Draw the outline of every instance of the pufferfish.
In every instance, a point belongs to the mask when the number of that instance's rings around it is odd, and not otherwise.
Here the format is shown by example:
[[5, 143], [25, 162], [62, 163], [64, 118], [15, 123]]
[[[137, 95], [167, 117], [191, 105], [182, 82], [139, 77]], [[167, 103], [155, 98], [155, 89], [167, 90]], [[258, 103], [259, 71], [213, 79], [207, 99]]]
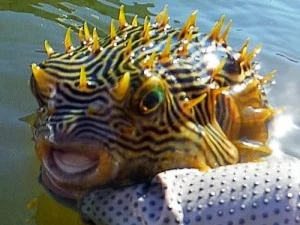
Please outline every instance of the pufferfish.
[[130, 24], [125, 17], [124, 7], [120, 6], [118, 30], [113, 20], [110, 26], [110, 33], [106, 38], [100, 39], [95, 28], [90, 32], [86, 22], [79, 30], [80, 45], [74, 47], [71, 40], [71, 28], [67, 30], [65, 38], [65, 53], [58, 53], [45, 40], [45, 50], [49, 57], [39, 64], [32, 64], [31, 89], [39, 105], [33, 125], [35, 148], [42, 165], [40, 179], [43, 185], [59, 198], [79, 201], [84, 194], [95, 188], [120, 187], [148, 180], [157, 174], [171, 169], [190, 168], [206, 171], [223, 166], [259, 160], [272, 153], [267, 145], [268, 137], [268, 125], [276, 112], [267, 101], [264, 86], [273, 78], [274, 72], [264, 76], [259, 75], [258, 66], [252, 59], [262, 50], [260, 46], [248, 52], [249, 39], [245, 41], [240, 50], [236, 51], [229, 46], [227, 41], [232, 22], [226, 23], [223, 15], [208, 33], [201, 33], [196, 25], [197, 11], [193, 12], [182, 28], [170, 27], [167, 8], [157, 15], [154, 23], [147, 16], [141, 26], [135, 16]]

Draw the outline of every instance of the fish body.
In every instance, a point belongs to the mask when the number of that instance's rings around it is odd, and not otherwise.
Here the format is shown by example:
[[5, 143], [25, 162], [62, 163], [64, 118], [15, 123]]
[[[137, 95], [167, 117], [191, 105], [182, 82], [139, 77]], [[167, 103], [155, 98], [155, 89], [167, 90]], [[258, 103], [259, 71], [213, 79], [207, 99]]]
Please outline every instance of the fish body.
[[249, 40], [246, 40], [240, 50], [233, 50], [228, 44], [228, 36], [231, 25], [231, 20], [224, 26], [226, 17], [222, 16], [209, 33], [201, 33], [196, 25], [197, 12], [192, 13], [182, 28], [173, 28], [168, 23], [169, 19], [166, 8], [158, 15], [152, 24], [147, 16], [143, 24], [139, 25], [135, 16], [131, 24], [127, 22], [122, 5], [119, 15], [119, 28], [112, 20], [109, 37], [99, 39], [95, 28], [91, 34], [86, 23], [79, 30], [80, 46], [74, 48], [71, 38], [71, 29], [67, 30], [65, 40], [65, 53], [56, 53], [47, 40], [44, 47], [49, 58], [38, 64], [32, 64], [31, 89], [39, 104], [39, 109], [33, 125], [36, 152], [42, 163], [41, 182], [57, 196], [72, 199], [80, 199], [84, 193], [95, 187], [121, 186], [144, 181], [163, 171], [178, 168], [194, 168], [204, 171], [221, 166], [258, 160], [272, 153], [267, 145], [268, 137], [268, 125], [276, 111], [270, 107], [266, 98], [264, 87], [274, 74], [263, 76], [259, 75], [257, 64], [251, 60], [259, 53], [261, 45], [252, 51], [248, 51]]
[[150, 182], [121, 189], [108, 189], [104, 190], [98, 189], [91, 192], [83, 198], [80, 207], [84, 219], [92, 224], [107, 224], [111, 225], [124, 224], [131, 224], [166, 225], [170, 224], [191, 225], [236, 225], [240, 224], [255, 225], [282, 225], [286, 224], [295, 225], [300, 223], [300, 160], [295, 158], [286, 156], [279, 158], [270, 158], [264, 162], [254, 163], [244, 163], [219, 167], [206, 172], [202, 172], [196, 169], [178, 169], [166, 171], [155, 176]]
[[209, 32], [201, 33], [196, 25], [197, 12], [193, 12], [181, 29], [170, 26], [166, 7], [152, 23], [147, 16], [143, 24], [139, 25], [136, 16], [129, 24], [121, 5], [117, 29], [114, 20], [110, 26], [110, 33], [106, 38], [99, 39], [96, 29], [91, 33], [86, 22], [79, 30], [80, 46], [73, 46], [70, 27], [65, 34], [65, 53], [58, 53], [45, 40], [45, 48], [48, 58], [38, 64], [32, 64], [31, 89], [40, 107], [30, 120], [33, 130], [36, 152], [42, 163], [40, 182], [57, 200], [67, 203], [80, 212], [84, 220], [97, 225], [144, 224], [225, 225], [245, 224], [262, 225], [300, 224], [299, 177], [296, 172], [300, 169], [299, 160], [287, 156], [264, 158], [272, 153], [267, 144], [269, 136], [268, 125], [277, 112], [268, 104], [265, 88], [274, 75], [274, 71], [264, 76], [259, 75], [258, 64], [252, 60], [261, 51], [261, 45], [248, 52], [249, 39], [245, 41], [240, 50], [233, 49], [228, 43], [228, 36], [232, 22], [225, 23], [225, 16], [221, 17]]

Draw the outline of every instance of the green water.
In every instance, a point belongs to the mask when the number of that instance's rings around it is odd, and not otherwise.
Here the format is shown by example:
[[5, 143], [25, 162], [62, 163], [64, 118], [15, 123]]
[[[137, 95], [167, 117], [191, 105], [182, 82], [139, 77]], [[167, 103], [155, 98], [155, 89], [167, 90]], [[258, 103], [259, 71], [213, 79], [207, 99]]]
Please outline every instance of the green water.
[[[92, 26], [96, 26], [101, 36], [105, 35], [108, 30], [110, 19], [117, 17], [118, 7], [123, 3], [130, 18], [137, 13], [141, 21], [148, 14], [153, 16], [162, 9], [165, 4], [169, 4], [170, 21], [172, 25], [180, 26], [194, 9], [199, 9], [198, 25], [203, 32], [208, 31], [214, 22], [223, 14], [233, 19], [233, 27], [229, 41], [232, 46], [239, 47], [248, 36], [251, 40], [251, 48], [263, 42], [263, 51], [257, 58], [261, 63], [261, 70], [263, 74], [277, 68], [276, 83], [269, 94], [273, 106], [285, 106], [285, 114], [294, 120], [289, 133], [282, 137], [277, 138], [282, 147], [283, 151], [300, 157], [300, 129], [300, 87], [300, 0], [283, 1], [279, 0], [242, 0], [200, 0], [146, 1], [86, 0], [44, 1], [32, 0], [27, 1], [15, 0], [0, 0], [0, 205], [0, 224], [4, 225], [63, 224], [62, 214], [70, 224], [77, 224], [77, 219], [74, 215], [65, 213], [58, 215], [63, 210], [49, 200], [45, 200], [44, 192], [37, 182], [37, 178], [39, 171], [39, 164], [34, 152], [30, 129], [25, 123], [19, 122], [19, 118], [32, 112], [37, 107], [29, 89], [28, 82], [30, 75], [30, 63], [39, 62], [46, 57], [43, 52], [43, 40], [48, 39], [57, 51], [63, 51], [63, 43], [65, 28], [67, 26], [77, 27], [85, 20]], [[39, 196], [47, 204], [39, 207], [38, 217], [30, 219], [35, 213], [35, 209], [26, 209], [27, 202]], [[290, 124], [291, 120], [284, 122], [282, 126]], [[72, 39], [76, 39], [75, 33]], [[50, 221], [62, 221], [58, 223]]]

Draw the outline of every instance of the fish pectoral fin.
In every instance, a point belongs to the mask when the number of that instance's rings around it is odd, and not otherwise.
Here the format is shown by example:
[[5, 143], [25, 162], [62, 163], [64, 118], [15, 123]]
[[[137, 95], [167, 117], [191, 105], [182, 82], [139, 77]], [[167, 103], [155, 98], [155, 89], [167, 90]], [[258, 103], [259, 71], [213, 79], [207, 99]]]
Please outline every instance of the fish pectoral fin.
[[245, 107], [242, 113], [241, 126], [240, 135], [243, 137], [260, 142], [267, 141], [268, 139], [268, 125], [271, 120], [274, 116], [275, 112], [275, 110], [270, 108], [261, 108]]
[[271, 154], [273, 152], [272, 151], [268, 146], [263, 143], [250, 141], [251, 140], [237, 140], [239, 141], [234, 141], [235, 146], [237, 147], [240, 153], [240, 161], [243, 162], [253, 162], [262, 161], [262, 158]]

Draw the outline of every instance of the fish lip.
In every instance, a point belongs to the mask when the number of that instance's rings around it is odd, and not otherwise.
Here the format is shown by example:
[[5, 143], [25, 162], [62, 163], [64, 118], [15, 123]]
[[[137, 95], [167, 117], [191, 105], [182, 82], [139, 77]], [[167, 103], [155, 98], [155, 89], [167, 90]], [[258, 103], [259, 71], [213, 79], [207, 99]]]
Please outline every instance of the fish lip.
[[[118, 164], [116, 162], [113, 158], [111, 153], [105, 148], [99, 145], [86, 145], [82, 143], [61, 144], [53, 143], [43, 139], [44, 140], [37, 140], [35, 148], [38, 155], [41, 161], [41, 166], [40, 181], [43, 186], [55, 195], [59, 196], [59, 197], [77, 200], [87, 191], [97, 186], [102, 186], [114, 179], [119, 170]], [[79, 155], [79, 159], [83, 159], [83, 165], [81, 164], [77, 170], [76, 159], [74, 164], [69, 158], [66, 163], [71, 162], [71, 173], [68, 169], [60, 169], [64, 167], [58, 165], [54, 155], [58, 152], [63, 152], [61, 154]], [[108, 169], [104, 160], [108, 158], [104, 156], [109, 156], [108, 159], [111, 159]], [[63, 157], [61, 162], [64, 162]], [[90, 162], [92, 165], [88, 165]]]
[[67, 199], [79, 200], [84, 193], [94, 185], [84, 181], [91, 177], [96, 176], [98, 172], [97, 169], [98, 163], [99, 161], [88, 169], [80, 172], [74, 173], [67, 173], [61, 170], [57, 164], [56, 164], [54, 159], [53, 154], [55, 150], [50, 150], [47, 154], [43, 156], [42, 160], [40, 181], [44, 187], [48, 190], [55, 196], [60, 198]]
[[[69, 173], [64, 171], [59, 167], [54, 158], [54, 153], [57, 151], [61, 151], [60, 149], [56, 150], [57, 149], [52, 149], [43, 157], [42, 161], [42, 165], [45, 170], [46, 170], [48, 175], [57, 183], [58, 183], [67, 187], [70, 186], [81, 187], [80, 183], [84, 183], [84, 178], [88, 176], [95, 175], [94, 173], [97, 173], [97, 167], [99, 163], [99, 159], [94, 160], [92, 167], [91, 165], [88, 169], [83, 169], [82, 171], [73, 173]], [[93, 154], [92, 157], [96, 157], [100, 158], [98, 154]]]
[[58, 201], [66, 205], [76, 206], [76, 202], [77, 202], [84, 196], [87, 191], [88, 190], [75, 189], [69, 188], [59, 185], [51, 176], [45, 169], [44, 167], [41, 167], [40, 175], [39, 177], [39, 181], [44, 188]]

